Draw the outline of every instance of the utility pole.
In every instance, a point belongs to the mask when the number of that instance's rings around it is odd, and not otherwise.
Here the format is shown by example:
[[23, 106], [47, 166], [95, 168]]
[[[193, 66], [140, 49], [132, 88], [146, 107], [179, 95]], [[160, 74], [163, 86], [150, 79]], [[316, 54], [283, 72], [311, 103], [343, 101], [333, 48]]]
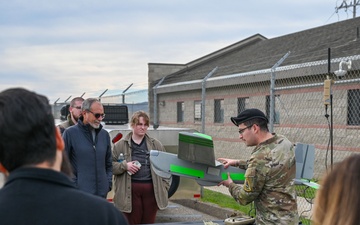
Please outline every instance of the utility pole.
[[353, 18], [357, 17], [356, 16], [356, 7], [360, 5], [360, 0], [353, 0], [353, 4], [351, 1], [349, 5], [345, 0], [343, 0], [343, 1], [339, 7], [335, 7], [336, 11], [336, 14], [340, 8], [341, 9], [345, 8], [345, 10], [346, 12], [348, 8], [353, 7]]

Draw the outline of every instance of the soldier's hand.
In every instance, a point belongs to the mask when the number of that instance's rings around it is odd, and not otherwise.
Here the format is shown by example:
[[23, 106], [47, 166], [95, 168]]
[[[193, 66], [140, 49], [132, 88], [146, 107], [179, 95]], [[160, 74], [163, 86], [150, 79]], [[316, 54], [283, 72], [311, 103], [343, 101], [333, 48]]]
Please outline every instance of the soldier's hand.
[[234, 182], [233, 181], [230, 176], [230, 174], [228, 171], [228, 179], [223, 181], [218, 184], [218, 186], [223, 185], [227, 187], [229, 187], [230, 184]]
[[238, 164], [238, 160], [231, 159], [227, 158], [218, 158], [217, 160], [224, 164], [224, 167], [225, 169], [229, 167], [230, 166], [236, 166]]

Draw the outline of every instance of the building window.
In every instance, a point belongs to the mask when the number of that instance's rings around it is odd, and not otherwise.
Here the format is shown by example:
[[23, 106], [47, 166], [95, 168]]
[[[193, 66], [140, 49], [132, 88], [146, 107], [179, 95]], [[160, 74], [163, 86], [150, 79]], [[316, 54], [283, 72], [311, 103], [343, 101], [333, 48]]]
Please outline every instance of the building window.
[[[266, 115], [269, 120], [270, 123], [270, 96], [266, 96]], [[276, 105], [275, 103], [274, 112], [275, 110], [274, 115], [274, 119], [273, 117], [274, 124], [280, 124], [280, 117], [279, 112], [280, 111], [276, 110]], [[275, 99], [281, 96], [279, 96], [279, 95], [275, 95]], [[275, 102], [276, 104], [276, 101]]]
[[184, 102], [177, 102], [177, 122], [184, 122]]
[[217, 123], [223, 123], [224, 121], [224, 108], [223, 110], [224, 99], [215, 99], [214, 102], [214, 122]]
[[247, 97], [243, 98], [238, 98], [237, 101], [237, 105], [238, 111], [237, 109], [238, 114], [239, 114], [246, 109], [246, 105], [249, 99], [250, 98]]
[[201, 101], [194, 101], [194, 121], [201, 121], [202, 116], [201, 109]]
[[360, 97], [360, 89], [354, 89], [352, 90], [348, 90], [347, 103], [347, 125], [360, 125], [360, 105], [359, 101]]

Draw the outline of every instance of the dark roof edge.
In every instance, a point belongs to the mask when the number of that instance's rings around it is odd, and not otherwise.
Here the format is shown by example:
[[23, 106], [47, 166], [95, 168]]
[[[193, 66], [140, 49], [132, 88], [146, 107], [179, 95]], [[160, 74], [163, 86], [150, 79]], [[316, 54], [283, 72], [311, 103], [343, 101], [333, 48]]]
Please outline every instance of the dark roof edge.
[[148, 65], [161, 65], [172, 66], [170, 65], [177, 66], [186, 66], [186, 64], [172, 63], [148, 63]]
[[189, 67], [193, 66], [209, 59], [217, 56], [232, 50], [247, 44], [250, 42], [254, 42], [266, 40], [268, 39], [264, 36], [260, 34], [256, 34], [249, 37], [230, 45], [211, 53], [199, 58], [189, 62], [186, 65]]

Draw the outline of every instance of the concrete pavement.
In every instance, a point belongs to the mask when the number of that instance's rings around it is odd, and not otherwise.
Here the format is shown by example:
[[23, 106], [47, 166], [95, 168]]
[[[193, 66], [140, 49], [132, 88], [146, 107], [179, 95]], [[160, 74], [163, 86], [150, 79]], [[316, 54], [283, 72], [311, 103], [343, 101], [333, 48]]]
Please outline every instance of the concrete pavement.
[[157, 214], [156, 221], [154, 222], [159, 223], [168, 223], [185, 222], [206, 221], [216, 221], [221, 219], [217, 217], [210, 214], [210, 215], [203, 212], [186, 206], [172, 201], [170, 201], [168, 207], [164, 210], [159, 210]]
[[190, 224], [194, 225], [199, 224], [213, 224], [224, 224], [225, 219], [231, 216], [242, 215], [241, 212], [236, 211], [232, 209], [222, 208], [214, 204], [202, 202], [197, 199], [176, 199], [170, 201], [167, 209], [158, 211], [157, 216], [155, 223], [160, 224]]

